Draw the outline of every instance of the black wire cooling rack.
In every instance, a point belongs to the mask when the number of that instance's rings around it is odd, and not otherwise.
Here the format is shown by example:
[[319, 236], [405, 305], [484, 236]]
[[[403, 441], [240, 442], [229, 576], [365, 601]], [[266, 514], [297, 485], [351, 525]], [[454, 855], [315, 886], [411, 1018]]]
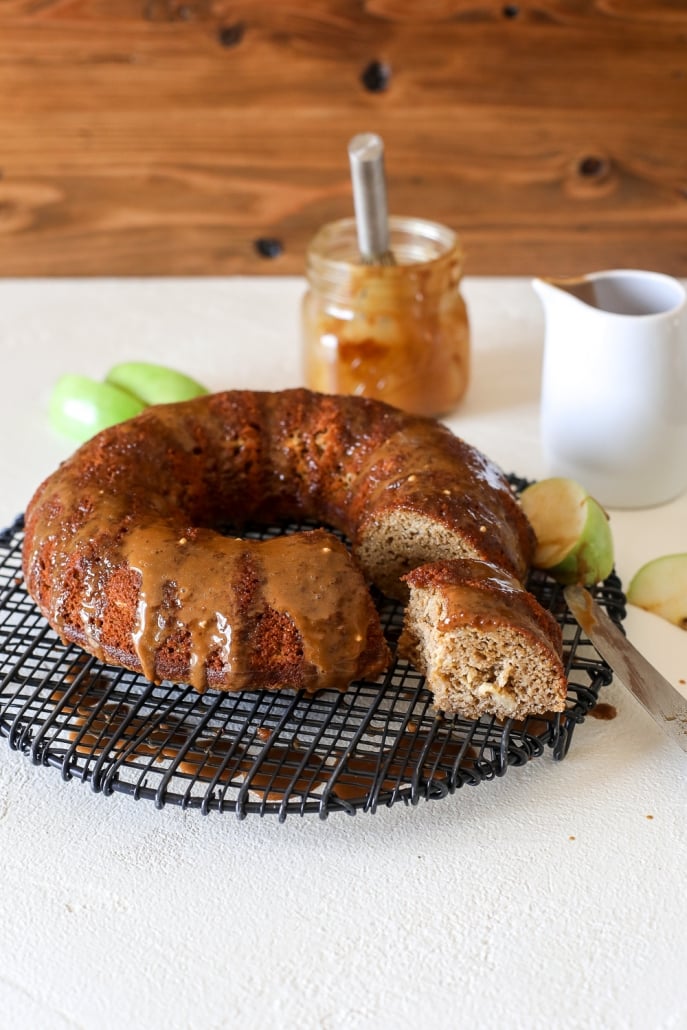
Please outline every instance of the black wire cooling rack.
[[[281, 821], [289, 814], [375, 811], [380, 805], [443, 798], [460, 788], [496, 778], [549, 750], [557, 761], [566, 756], [574, 728], [597, 702], [599, 689], [613, 676], [568, 612], [560, 589], [550, 578], [534, 572], [528, 587], [561, 624], [569, 686], [566, 711], [556, 715], [531, 717], [519, 722], [484, 717], [475, 721], [436, 714], [422, 676], [398, 657], [380, 680], [355, 682], [346, 693], [322, 692], [314, 696], [285, 692], [197, 693], [192, 689], [166, 683], [156, 687], [137, 674], [102, 664], [73, 645], [64, 645], [27, 596], [21, 573], [22, 521], [0, 533], [0, 734], [34, 763], [58, 767], [64, 780], [80, 779], [105, 796], [117, 792], [153, 801], [158, 808], [170, 803], [207, 812], [276, 814]], [[625, 613], [621, 583], [614, 575], [596, 590], [596, 599], [619, 624]], [[393, 649], [401, 629], [402, 607], [380, 598], [380, 610], [387, 639]], [[264, 539], [301, 526], [266, 528], [249, 535]]]

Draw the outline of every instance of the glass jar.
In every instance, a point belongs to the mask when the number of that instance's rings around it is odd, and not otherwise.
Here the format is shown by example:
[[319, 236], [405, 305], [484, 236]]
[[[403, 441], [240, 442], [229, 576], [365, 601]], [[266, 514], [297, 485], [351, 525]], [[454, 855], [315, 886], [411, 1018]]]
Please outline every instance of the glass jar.
[[324, 226], [313, 239], [307, 251], [306, 274], [310, 286], [303, 300], [302, 319], [306, 385], [319, 392], [378, 398], [412, 413], [436, 416], [449, 412], [463, 396], [468, 385], [470, 349], [468, 315], [460, 289], [464, 255], [457, 234], [443, 225], [416, 218], [393, 216], [389, 219], [390, 249], [396, 263], [373, 265], [360, 263], [355, 219], [344, 219]]

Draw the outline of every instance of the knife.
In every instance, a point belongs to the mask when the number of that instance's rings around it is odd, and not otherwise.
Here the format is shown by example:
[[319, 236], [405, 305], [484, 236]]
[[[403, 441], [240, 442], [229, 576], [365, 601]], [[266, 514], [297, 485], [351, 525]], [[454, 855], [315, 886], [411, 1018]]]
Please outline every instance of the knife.
[[589, 592], [578, 584], [564, 587], [564, 594], [569, 610], [601, 656], [609, 665], [616, 676], [661, 728], [683, 751], [687, 751], [687, 700], [641, 654], [627, 639], [606, 613], [595, 601]]

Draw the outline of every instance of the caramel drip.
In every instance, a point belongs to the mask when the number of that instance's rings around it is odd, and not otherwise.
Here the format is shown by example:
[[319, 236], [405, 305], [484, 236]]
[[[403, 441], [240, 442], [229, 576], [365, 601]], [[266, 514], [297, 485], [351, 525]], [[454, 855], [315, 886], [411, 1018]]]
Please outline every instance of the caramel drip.
[[595, 719], [604, 721], [613, 720], [617, 715], [617, 710], [615, 706], [605, 702], [601, 702], [596, 704], [589, 712], [588, 714]]
[[[359, 657], [365, 647], [369, 615], [366, 596], [359, 591], [357, 574], [345, 548], [326, 531], [280, 537], [264, 542], [223, 537], [208, 530], [195, 530], [192, 540], [159, 523], [130, 531], [123, 545], [124, 557], [141, 578], [133, 642], [145, 676], [153, 681], [156, 677], [155, 657], [171, 636], [181, 633], [190, 635], [189, 682], [198, 690], [206, 689], [206, 666], [211, 657], [231, 678], [233, 689], [250, 689], [252, 679], [250, 628], [269, 610], [286, 615], [300, 631], [303, 660], [309, 668], [304, 675], [306, 688], [341, 687], [355, 677]], [[247, 567], [257, 585], [250, 590], [240, 590]]]
[[[131, 717], [131, 709], [129, 705], [104, 700], [103, 689], [87, 679], [76, 691], [55, 690], [51, 693], [50, 700], [61, 707], [62, 714], [67, 717], [69, 728], [66, 734], [67, 739], [73, 742], [75, 753], [88, 758], [98, 758], [110, 750], [115, 760], [125, 752], [132, 758], [149, 757], [158, 762], [173, 761], [188, 748], [189, 734], [181, 722], [170, 718], [153, 726], [145, 716]], [[126, 720], [126, 732], [122, 733], [121, 728]]]
[[144, 674], [150, 680], [156, 680], [155, 655], [175, 633], [190, 635], [188, 680], [198, 690], [205, 689], [207, 657], [216, 652], [223, 667], [242, 682], [247, 673], [234, 646], [232, 626], [236, 619], [236, 602], [232, 597], [231, 586], [246, 545], [243, 541], [225, 538], [200, 530], [193, 542], [166, 524], [154, 523], [128, 533], [123, 546], [124, 556], [131, 568], [138, 572], [141, 578], [133, 636], [133, 644]]
[[[259, 769], [250, 776], [249, 791], [268, 801], [282, 801], [286, 793], [300, 795], [312, 793], [328, 781], [328, 770], [316, 755], [304, 761], [303, 752], [296, 748], [275, 746], [270, 749], [267, 758], [262, 761]], [[250, 758], [243, 761], [241, 768], [246, 774], [251, 772], [252, 764]], [[302, 762], [304, 766], [299, 773], [295, 772]]]
[[[180, 774], [208, 783], [214, 779], [222, 786], [240, 786], [248, 777], [250, 793], [269, 802], [281, 802], [287, 794], [302, 795], [314, 793], [333, 778], [333, 765], [343, 754], [333, 750], [327, 759], [317, 754], [307, 754], [295, 740], [288, 746], [273, 744], [262, 754], [256, 769], [257, 754], [235, 738], [223, 735], [191, 742], [192, 730], [170, 716], [154, 725], [144, 716], [132, 717], [129, 705], [104, 700], [103, 688], [87, 679], [76, 691], [55, 690], [49, 697], [69, 720], [68, 739], [74, 742], [74, 751], [81, 756], [97, 758], [109, 751], [115, 760], [125, 752], [132, 758], [150, 758], [159, 763], [174, 762]], [[393, 750], [393, 756], [378, 786], [384, 792], [408, 786], [416, 774], [440, 781], [446, 780], [449, 768], [459, 761], [462, 769], [473, 767], [479, 751], [462, 741], [434, 739], [428, 748], [426, 742], [409, 731], [402, 735]], [[343, 800], [359, 800], [368, 796], [392, 750], [384, 749], [377, 752], [351, 754], [332, 783], [332, 794]], [[266, 743], [272, 734], [262, 726], [255, 735]]]
[[303, 632], [304, 659], [314, 667], [312, 686], [339, 687], [355, 677], [359, 657], [365, 647], [369, 617], [368, 596], [358, 588], [358, 577], [345, 548], [337, 539], [322, 530], [305, 535], [280, 537], [263, 544], [262, 555], [270, 558], [264, 588], [265, 599], [270, 608], [288, 613]]
[[[405, 734], [399, 741], [390, 764], [386, 769], [380, 785], [380, 790], [389, 791], [409, 784], [417, 772], [417, 767], [422, 759], [420, 776], [432, 775], [433, 779], [440, 781], [447, 778], [446, 766], [452, 766], [460, 759], [460, 768], [466, 768], [474, 764], [479, 753], [471, 746], [459, 741], [433, 740], [428, 749], [424, 738], [414, 739], [411, 734]], [[333, 793], [344, 800], [352, 800], [367, 796], [372, 785], [379, 777], [387, 756], [386, 751], [373, 755], [352, 755], [348, 758], [342, 771], [335, 781]]]

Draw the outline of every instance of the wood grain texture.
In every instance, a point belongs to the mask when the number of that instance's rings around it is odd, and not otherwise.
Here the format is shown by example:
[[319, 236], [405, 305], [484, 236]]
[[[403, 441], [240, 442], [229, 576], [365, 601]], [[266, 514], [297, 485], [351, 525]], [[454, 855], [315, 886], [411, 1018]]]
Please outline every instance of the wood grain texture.
[[[681, 0], [552, 0], [515, 4], [453, 0], [214, 2], [207, 0], [0, 0], [0, 275], [299, 274], [308, 240], [322, 223], [352, 213], [345, 144], [358, 131], [378, 131], [386, 141], [390, 205], [395, 213], [422, 215], [454, 226], [464, 237], [470, 274], [574, 274], [594, 268], [635, 265], [687, 276], [687, 5]], [[255, 244], [261, 239], [280, 241], [281, 253], [269, 260]]]

